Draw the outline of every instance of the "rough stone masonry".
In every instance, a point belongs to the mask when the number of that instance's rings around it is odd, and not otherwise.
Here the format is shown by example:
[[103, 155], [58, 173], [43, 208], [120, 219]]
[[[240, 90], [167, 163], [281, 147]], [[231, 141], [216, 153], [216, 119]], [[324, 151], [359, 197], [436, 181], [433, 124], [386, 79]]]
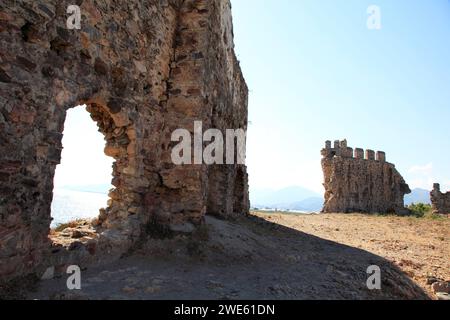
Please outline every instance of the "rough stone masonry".
[[[128, 250], [145, 231], [153, 228], [179, 232], [190, 231], [202, 222], [206, 213], [226, 218], [236, 214], [246, 214], [249, 209], [247, 173], [245, 165], [174, 165], [171, 160], [171, 133], [178, 128], [194, 130], [194, 121], [202, 121], [204, 130], [209, 128], [228, 129], [247, 129], [247, 88], [234, 52], [230, 0], [135, 0], [121, 1], [81, 0], [70, 1], [60, 0], [32, 1], [2, 0], [0, 4], [0, 272], [0, 281], [44, 270], [50, 265], [68, 263], [64, 258], [52, 259], [52, 255], [61, 251], [49, 239], [53, 182], [56, 165], [60, 163], [62, 134], [67, 109], [84, 104], [106, 139], [105, 153], [114, 158], [112, 189], [107, 207], [101, 210], [96, 229], [99, 237], [80, 240], [69, 247], [65, 257], [73, 260], [95, 256], [115, 257]], [[78, 4], [81, 11], [81, 29], [69, 30], [66, 26], [68, 5]]]
[[433, 213], [438, 214], [450, 214], [450, 192], [442, 193], [440, 188], [440, 184], [436, 183], [435, 182], [433, 189], [430, 194], [431, 201], [432, 203], [432, 207]]
[[412, 192], [393, 164], [386, 162], [386, 154], [380, 151], [376, 153], [372, 150], [365, 150], [358, 148], [354, 149], [347, 146], [347, 140], [333, 142], [335, 146], [331, 147], [331, 141], [326, 141], [325, 148], [321, 150], [322, 158], [322, 166], [324, 175], [325, 201], [322, 212], [329, 213], [348, 213], [352, 212], [373, 213], [397, 213], [402, 214], [407, 212], [404, 206], [404, 195]]

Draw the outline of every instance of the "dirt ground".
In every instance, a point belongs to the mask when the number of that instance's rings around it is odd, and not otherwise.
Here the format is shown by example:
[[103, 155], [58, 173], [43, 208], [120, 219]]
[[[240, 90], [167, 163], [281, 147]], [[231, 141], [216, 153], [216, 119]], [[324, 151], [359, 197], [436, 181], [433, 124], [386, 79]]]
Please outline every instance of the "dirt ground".
[[[433, 299], [426, 282], [426, 275], [431, 274], [449, 280], [449, 242], [448, 233], [450, 221], [385, 217], [374, 217], [359, 215], [301, 215], [257, 214], [231, 222], [207, 217], [205, 226], [192, 235], [177, 236], [168, 240], [146, 239], [138, 249], [113, 264], [87, 268], [81, 272], [82, 290], [68, 290], [66, 283], [68, 275], [40, 282], [32, 291], [27, 291], [24, 298], [31, 299], [219, 299], [223, 300], [238, 299]], [[368, 290], [366, 283], [368, 275], [366, 271], [369, 265], [377, 265], [381, 268], [382, 290]]]
[[446, 218], [439, 219], [389, 216], [375, 216], [354, 214], [299, 215], [256, 213], [254, 214], [268, 221], [339, 243], [362, 249], [385, 258], [397, 266], [427, 292], [432, 297], [431, 287], [427, 282], [428, 277], [435, 277], [446, 281], [450, 281], [450, 219]]

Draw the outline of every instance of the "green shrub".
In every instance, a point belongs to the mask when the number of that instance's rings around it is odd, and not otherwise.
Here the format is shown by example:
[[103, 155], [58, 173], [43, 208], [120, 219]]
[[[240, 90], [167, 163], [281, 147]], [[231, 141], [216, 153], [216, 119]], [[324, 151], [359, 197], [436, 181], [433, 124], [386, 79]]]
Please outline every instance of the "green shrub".
[[423, 216], [428, 215], [431, 213], [432, 209], [431, 205], [422, 203], [416, 203], [418, 204], [413, 203], [407, 207], [410, 211], [411, 209], [412, 215], [413, 215], [417, 217], [425, 217]]

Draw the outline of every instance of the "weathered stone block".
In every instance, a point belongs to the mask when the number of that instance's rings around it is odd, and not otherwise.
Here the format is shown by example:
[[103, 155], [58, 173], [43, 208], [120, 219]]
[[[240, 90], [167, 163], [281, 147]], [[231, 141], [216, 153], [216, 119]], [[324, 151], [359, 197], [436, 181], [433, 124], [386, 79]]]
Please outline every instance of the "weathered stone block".
[[386, 160], [386, 153], [382, 151], [377, 151], [376, 156], [376, 160], [381, 162], [385, 162]]
[[354, 157], [357, 159], [364, 159], [364, 150], [360, 148], [356, 148], [354, 151]]

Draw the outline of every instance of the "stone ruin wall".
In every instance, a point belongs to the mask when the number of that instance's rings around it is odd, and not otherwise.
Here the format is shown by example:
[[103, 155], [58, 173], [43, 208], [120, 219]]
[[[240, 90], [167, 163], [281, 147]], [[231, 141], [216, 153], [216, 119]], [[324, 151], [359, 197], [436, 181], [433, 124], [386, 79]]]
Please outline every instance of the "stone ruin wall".
[[436, 183], [435, 185], [434, 183], [433, 191], [431, 191], [430, 195], [432, 206], [433, 213], [438, 214], [450, 214], [450, 192], [442, 193], [440, 188], [440, 184]]
[[393, 164], [386, 162], [386, 153], [379, 151], [365, 150], [358, 148], [354, 150], [347, 146], [347, 140], [333, 142], [335, 146], [331, 147], [331, 141], [327, 141], [325, 147], [322, 151], [322, 167], [324, 175], [325, 200], [322, 212], [327, 213], [348, 213], [352, 212], [373, 213], [405, 213], [404, 202], [404, 195], [411, 192], [408, 186]]
[[[149, 0], [103, 1], [99, 0], [69, 1], [62, 0], [32, 1], [2, 0], [0, 4], [0, 261], [0, 281], [34, 272], [38, 274], [51, 265], [117, 257], [129, 249], [150, 225], [170, 231], [189, 231], [202, 223], [206, 212], [227, 218], [237, 214], [246, 214], [249, 209], [247, 173], [245, 165], [174, 165], [171, 160], [171, 133], [178, 128], [193, 129], [194, 121], [203, 120], [203, 130], [210, 128], [226, 129], [247, 128], [247, 88], [234, 53], [230, 0]], [[49, 239], [53, 180], [56, 166], [60, 163], [62, 134], [67, 109], [86, 103], [87, 108], [106, 140], [105, 154], [114, 158], [112, 189], [107, 207], [101, 210], [97, 227], [98, 239], [92, 240], [85, 246], [72, 246], [64, 257], [52, 257], [52, 252], [58, 252]], [[82, 15], [81, 30], [67, 30], [67, 8], [73, 1], [80, 6]]]

